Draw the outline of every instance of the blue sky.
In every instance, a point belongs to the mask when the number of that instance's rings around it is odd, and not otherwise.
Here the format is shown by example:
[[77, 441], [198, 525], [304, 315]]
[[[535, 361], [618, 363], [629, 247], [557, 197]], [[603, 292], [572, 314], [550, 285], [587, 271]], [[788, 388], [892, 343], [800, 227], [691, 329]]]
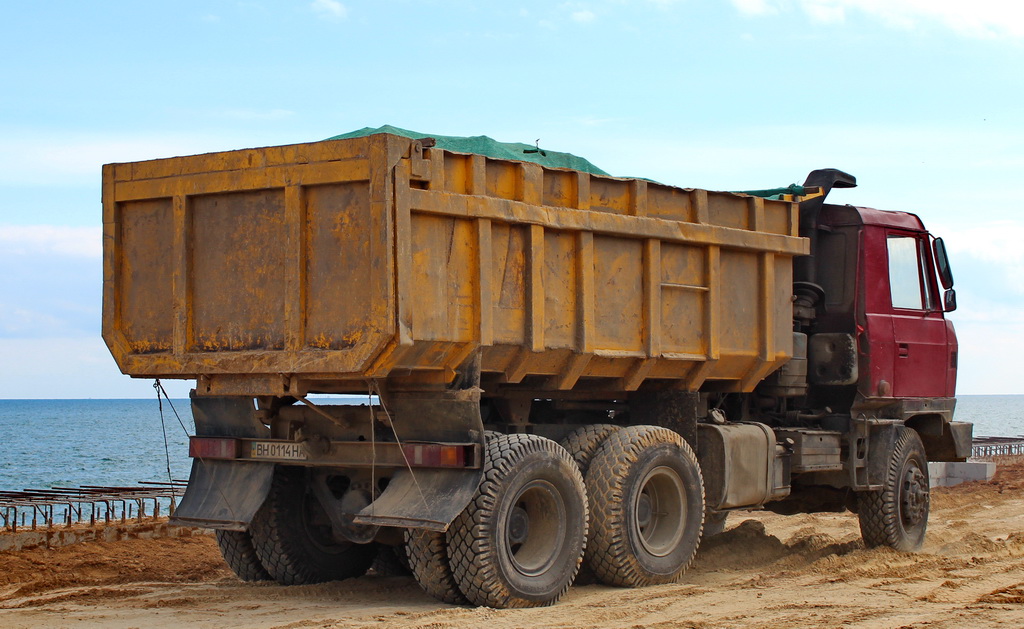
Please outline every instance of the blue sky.
[[152, 383], [121, 376], [100, 339], [100, 168], [103, 163], [317, 140], [366, 126], [393, 125], [437, 134], [490, 136], [580, 154], [615, 175], [640, 176], [687, 187], [750, 189], [800, 182], [811, 169], [836, 166], [858, 176], [859, 189], [835, 191], [832, 201], [914, 212], [949, 243], [961, 309], [952, 314], [961, 342], [960, 393], [1022, 393], [1016, 371], [1024, 352], [1024, 216], [1020, 200], [1024, 168], [1024, 3], [1014, 0], [603, 0], [575, 2], [362, 1], [5, 2], [0, 34], [0, 290], [0, 397], [146, 397]]

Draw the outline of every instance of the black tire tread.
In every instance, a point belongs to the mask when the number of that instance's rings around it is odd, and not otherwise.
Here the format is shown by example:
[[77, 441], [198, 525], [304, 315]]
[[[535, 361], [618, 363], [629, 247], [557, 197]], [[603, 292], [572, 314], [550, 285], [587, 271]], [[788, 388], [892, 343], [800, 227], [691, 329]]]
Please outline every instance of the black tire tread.
[[901, 534], [900, 516], [898, 508], [899, 495], [900, 471], [905, 454], [909, 456], [916, 450], [924, 463], [922, 471], [927, 479], [928, 472], [923, 443], [915, 430], [905, 427], [899, 427], [888, 463], [883, 489], [876, 491], [866, 491], [857, 493], [857, 504], [858, 518], [863, 541], [867, 547], [887, 546], [901, 551], [912, 552], [919, 550], [923, 542], [928, 521], [924, 523], [925, 529], [918, 540], [911, 540]]
[[297, 496], [303, 496], [306, 490], [304, 473], [301, 469], [278, 467], [275, 471], [270, 491], [266, 500], [253, 518], [251, 528], [255, 551], [262, 564], [275, 581], [284, 585], [302, 585], [362, 576], [370, 567], [376, 554], [375, 544], [354, 544], [327, 569], [313, 564], [295, 539], [300, 535], [297, 510], [293, 506]]
[[[473, 500], [449, 528], [447, 541], [451, 568], [461, 591], [471, 604], [496, 608], [519, 608], [552, 605], [568, 591], [579, 568], [583, 556], [578, 558], [571, 577], [561, 589], [547, 600], [537, 601], [517, 597], [500, 579], [496, 571], [497, 558], [493, 556], [497, 551], [486, 537], [484, 530], [494, 510], [503, 482], [519, 461], [532, 453], [543, 451], [565, 460], [567, 473], [578, 485], [579, 490], [585, 497], [585, 490], [582, 476], [566, 450], [553, 441], [539, 436], [527, 434], [500, 435], [487, 437], [484, 476]], [[583, 503], [584, 523], [583, 532], [585, 545], [588, 506], [585, 499]]]
[[251, 535], [246, 531], [215, 530], [215, 537], [222, 556], [229, 567], [238, 578], [246, 582], [255, 582], [272, 580], [271, 576], [263, 566], [256, 553]]
[[613, 424], [589, 424], [577, 429], [570, 433], [559, 442], [562, 447], [566, 449], [573, 458], [585, 478], [591, 462], [600, 447], [609, 435], [623, 428]]
[[441, 602], [454, 605], [467, 605], [469, 602], [463, 594], [453, 573], [450, 564], [447, 537], [445, 533], [418, 529], [407, 529], [406, 534], [406, 546], [410, 569], [417, 582], [425, 592]]
[[[694, 544], [692, 551], [679, 570], [669, 575], [652, 575], [642, 568], [631, 551], [625, 512], [613, 505], [622, 505], [627, 489], [625, 483], [629, 469], [638, 461], [642, 452], [650, 447], [669, 443], [678, 447], [681, 455], [699, 472], [699, 465], [691, 448], [678, 433], [663, 427], [639, 425], [624, 428], [609, 435], [591, 465], [586, 480], [591, 507], [591, 530], [584, 561], [603, 583], [623, 587], [643, 587], [677, 581], [693, 561], [699, 544]], [[700, 484], [701, 531], [703, 527], [703, 510], [704, 488]]]
[[[573, 431], [560, 440], [559, 444], [568, 451], [579, 468], [581, 473], [585, 479], [592, 460], [609, 435], [623, 428], [613, 424], [587, 424]], [[581, 565], [575, 581], [579, 585], [588, 585], [597, 582], [597, 578], [585, 560]]]
[[729, 511], [716, 511], [706, 509], [705, 512], [704, 522], [701, 534], [701, 542], [724, 532], [726, 525]]
[[381, 577], [385, 577], [408, 576], [412, 574], [408, 561], [407, 552], [404, 544], [394, 546], [382, 544], [377, 544], [378, 549], [369, 571], [375, 575]]

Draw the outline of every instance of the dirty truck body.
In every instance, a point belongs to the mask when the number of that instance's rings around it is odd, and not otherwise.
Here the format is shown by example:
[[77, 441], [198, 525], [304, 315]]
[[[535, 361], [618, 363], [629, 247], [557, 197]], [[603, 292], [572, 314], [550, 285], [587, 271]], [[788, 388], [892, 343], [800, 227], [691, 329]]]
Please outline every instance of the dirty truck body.
[[[359, 576], [380, 553], [398, 553], [427, 591], [444, 601], [505, 607], [550, 604], [568, 589], [581, 566], [605, 584], [640, 586], [674, 580], [686, 569], [701, 539], [720, 530], [730, 510], [760, 507], [784, 513], [856, 510], [866, 543], [913, 551], [923, 540], [928, 511], [927, 460], [963, 460], [969, 453], [971, 425], [952, 421], [958, 344], [944, 313], [956, 306], [944, 248], [913, 214], [825, 204], [829, 189], [854, 185], [851, 176], [831, 169], [812, 173], [806, 184], [776, 198], [688, 189], [444, 150], [427, 141], [380, 133], [360, 138], [105, 166], [104, 175], [104, 338], [123, 372], [135, 377], [195, 379], [192, 480], [175, 516], [179, 522], [215, 528], [226, 560], [241, 578], [300, 583]], [[359, 394], [366, 404], [339, 404], [311, 393]]]

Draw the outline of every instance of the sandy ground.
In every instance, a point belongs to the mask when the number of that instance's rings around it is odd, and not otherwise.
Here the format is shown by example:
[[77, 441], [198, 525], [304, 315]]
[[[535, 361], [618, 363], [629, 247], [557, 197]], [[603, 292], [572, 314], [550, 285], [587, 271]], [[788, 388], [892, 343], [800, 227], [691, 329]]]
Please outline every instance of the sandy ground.
[[223, 566], [212, 537], [81, 543], [60, 549], [0, 553], [0, 627], [286, 627], [297, 628], [350, 627], [450, 629], [536, 627], [656, 628], [661, 627], [888, 627], [899, 628], [1024, 627], [1024, 461], [1003, 465], [993, 481], [935, 490], [927, 543], [922, 553], [906, 554], [884, 549], [865, 550], [861, 544], [855, 516], [848, 514], [781, 516], [756, 512], [733, 514], [727, 532], [706, 542], [694, 566], [678, 584], [632, 590], [593, 585], [575, 587], [554, 607], [524, 610], [448, 607], [424, 595], [410, 577], [369, 577], [314, 586], [251, 585], [240, 582]]

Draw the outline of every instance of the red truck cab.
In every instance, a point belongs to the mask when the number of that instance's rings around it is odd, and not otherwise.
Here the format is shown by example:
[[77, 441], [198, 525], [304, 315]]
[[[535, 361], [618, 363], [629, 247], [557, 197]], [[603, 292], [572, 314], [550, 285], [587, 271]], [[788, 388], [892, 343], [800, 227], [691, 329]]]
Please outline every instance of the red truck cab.
[[854, 208], [862, 223], [859, 259], [863, 281], [863, 309], [858, 318], [863, 321], [859, 341], [870, 357], [870, 369], [860, 383], [861, 393], [867, 397], [926, 398], [946, 398], [955, 396], [957, 361], [957, 342], [952, 323], [944, 318], [944, 300], [940, 295], [934, 240], [916, 215], [902, 212], [885, 212], [867, 208]]
[[958, 344], [952, 323], [944, 315], [955, 308], [952, 277], [942, 240], [931, 235], [916, 214], [825, 203], [817, 217], [814, 239], [813, 280], [821, 287], [823, 303], [815, 323], [814, 332], [852, 334], [856, 340], [855, 376], [846, 381], [850, 385], [815, 387], [816, 404], [849, 409], [852, 416], [889, 418], [902, 421], [920, 432], [931, 460], [962, 460], [970, 454], [970, 425], [952, 421], [955, 402]]

